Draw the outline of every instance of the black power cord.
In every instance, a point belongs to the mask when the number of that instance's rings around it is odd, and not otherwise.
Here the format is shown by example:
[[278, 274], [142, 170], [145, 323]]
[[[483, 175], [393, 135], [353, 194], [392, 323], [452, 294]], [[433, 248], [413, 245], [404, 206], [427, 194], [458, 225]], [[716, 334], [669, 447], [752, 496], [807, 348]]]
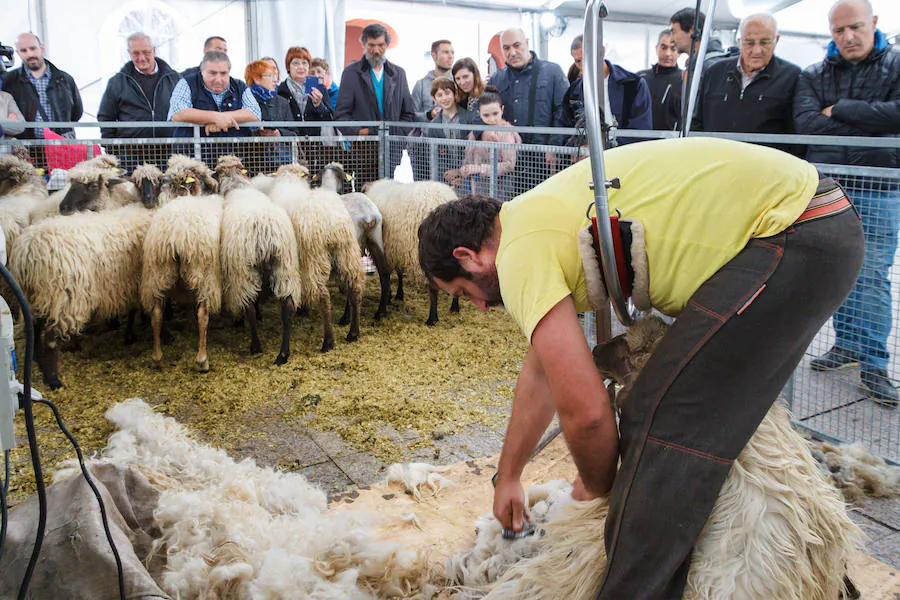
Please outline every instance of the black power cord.
[[[26, 429], [37, 491], [39, 510], [37, 529], [33, 550], [18, 592], [18, 600], [26, 600], [27, 592], [39, 557], [46, 528], [47, 510], [46, 488], [41, 467], [34, 420], [31, 387], [32, 365], [34, 350], [34, 340], [33, 317], [28, 303], [21, 289], [6, 267], [0, 261], [0, 273], [13, 292], [20, 306], [23, 318], [25, 338], [25, 358], [23, 368], [23, 393], [18, 397], [24, 413]], [[120, 599], [125, 600], [123, 567], [109, 527], [104, 504], [97, 488], [85, 467], [82, 452], [76, 441], [63, 423], [56, 407], [49, 400], [36, 400], [50, 407], [53, 412], [59, 427], [75, 448], [82, 473], [98, 501], [104, 530], [116, 561]], [[2, 549], [2, 536], [5, 532], [6, 520], [6, 488], [9, 478], [7, 459], [3, 493], [3, 534], [0, 534], [0, 549]]]
[[89, 473], [84, 461], [83, 454], [78, 443], [62, 421], [58, 408], [51, 401], [44, 399], [36, 399], [35, 402], [48, 406], [51, 410], [60, 429], [74, 447], [82, 474], [92, 491], [98, 503], [105, 535], [112, 551], [116, 564], [120, 600], [126, 600], [123, 567], [119, 553], [114, 541], [110, 530], [105, 506], [100, 493]]

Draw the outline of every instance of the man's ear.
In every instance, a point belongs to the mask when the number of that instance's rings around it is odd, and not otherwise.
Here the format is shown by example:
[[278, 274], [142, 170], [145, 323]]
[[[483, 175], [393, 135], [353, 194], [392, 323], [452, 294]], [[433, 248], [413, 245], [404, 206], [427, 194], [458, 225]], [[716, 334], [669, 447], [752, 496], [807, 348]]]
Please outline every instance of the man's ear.
[[477, 252], [467, 247], [460, 246], [453, 249], [452, 256], [458, 260], [463, 269], [470, 272], [476, 271], [472, 267], [480, 266], [481, 262]]

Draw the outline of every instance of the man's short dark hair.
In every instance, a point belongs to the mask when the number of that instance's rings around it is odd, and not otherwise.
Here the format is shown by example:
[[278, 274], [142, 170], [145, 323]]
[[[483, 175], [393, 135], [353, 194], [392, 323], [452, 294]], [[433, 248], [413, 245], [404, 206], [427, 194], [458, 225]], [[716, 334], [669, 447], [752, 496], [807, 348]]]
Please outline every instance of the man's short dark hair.
[[211, 62], [226, 62], [231, 68], [231, 61], [227, 54], [220, 51], [212, 50], [204, 53], [204, 55], [200, 66], [202, 70], [204, 64]]
[[659, 44], [661, 41], [663, 37], [670, 36], [672, 35], [672, 29], [670, 28], [666, 28], [659, 32], [657, 44]]
[[471, 279], [473, 275], [463, 269], [459, 262], [452, 254], [454, 249], [458, 247], [468, 248], [476, 252], [480, 251], [483, 243], [493, 234], [495, 219], [502, 206], [502, 201], [484, 196], [465, 196], [459, 200], [443, 204], [431, 212], [421, 224], [418, 230], [419, 244], [419, 262], [428, 280], [438, 279], [445, 282], [449, 282], [459, 277]]
[[219, 40], [226, 43], [227, 45], [227, 42], [224, 37], [219, 36], [215, 35], [207, 38], [204, 43], [203, 47], [204, 49], [208, 48], [211, 43], [215, 40]]
[[[670, 24], [678, 23], [681, 29], [686, 32], [691, 32], [694, 26], [695, 14], [695, 9], [691, 8], [685, 8], [676, 12], [669, 20]], [[700, 10], [698, 24], [697, 25], [698, 31], [702, 31], [705, 21], [705, 14]]]
[[571, 44], [570, 48], [570, 52], [583, 47], [583, 35], [580, 34], [574, 38]]
[[446, 39], [442, 39], [433, 42], [431, 46], [431, 54], [437, 54], [439, 50], [441, 45], [444, 44], [452, 45], [451, 41]]
[[360, 42], [364, 45], [368, 39], [376, 39], [383, 36], [385, 39], [386, 45], [390, 46], [391, 40], [390, 33], [384, 25], [377, 23], [371, 23], [364, 28], [361, 33]]

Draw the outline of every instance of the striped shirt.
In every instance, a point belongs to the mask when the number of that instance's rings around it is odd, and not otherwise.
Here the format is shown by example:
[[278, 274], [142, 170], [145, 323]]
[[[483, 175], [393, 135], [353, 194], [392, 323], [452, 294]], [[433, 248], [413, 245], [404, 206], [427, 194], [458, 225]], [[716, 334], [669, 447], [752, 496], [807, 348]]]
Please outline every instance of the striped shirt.
[[[172, 121], [173, 116], [182, 110], [193, 108], [190, 89], [185, 79], [181, 78], [177, 83], [173, 90], [170, 100], [170, 105], [167, 120]], [[241, 97], [242, 108], [248, 110], [254, 114], [258, 120], [262, 120], [261, 110], [248, 85]], [[218, 94], [213, 92], [203, 84], [203, 86], [212, 96], [217, 107], [221, 107], [223, 101], [229, 90], [223, 92]]]
[[[36, 78], [29, 69], [24, 68], [27, 78], [34, 86], [37, 92], [39, 103], [42, 110], [36, 111], [34, 119], [37, 122], [45, 122], [48, 120], [52, 121], [54, 119], [52, 109], [47, 92], [51, 77], [51, 67], [45, 63], [45, 70], [41, 77]], [[35, 128], [34, 133], [35, 138], [43, 139], [44, 135], [43, 129]], [[48, 119], [44, 118], [42, 112], [47, 115]]]

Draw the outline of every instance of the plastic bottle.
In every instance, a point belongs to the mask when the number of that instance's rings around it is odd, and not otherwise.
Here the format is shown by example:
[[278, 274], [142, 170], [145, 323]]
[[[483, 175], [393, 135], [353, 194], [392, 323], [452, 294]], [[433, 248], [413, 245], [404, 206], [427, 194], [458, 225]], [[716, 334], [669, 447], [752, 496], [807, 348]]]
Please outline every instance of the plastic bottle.
[[405, 183], [410, 183], [414, 182], [414, 176], [410, 158], [406, 149], [403, 149], [400, 164], [394, 169], [393, 179], [398, 182]]

